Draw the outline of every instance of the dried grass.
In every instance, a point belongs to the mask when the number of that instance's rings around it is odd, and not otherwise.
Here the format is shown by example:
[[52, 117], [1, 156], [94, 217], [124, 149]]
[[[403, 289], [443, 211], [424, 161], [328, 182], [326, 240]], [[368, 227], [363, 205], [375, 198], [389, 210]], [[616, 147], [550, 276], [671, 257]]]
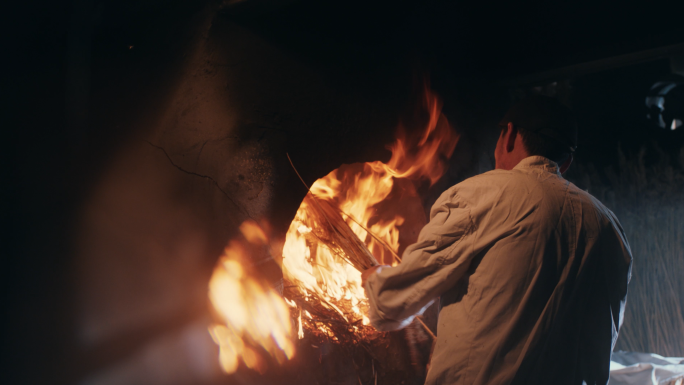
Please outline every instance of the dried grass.
[[289, 284], [285, 287], [284, 296], [297, 304], [297, 309], [292, 308], [291, 312], [293, 319], [298, 319], [299, 315], [299, 309], [310, 312], [311, 317], [301, 316], [301, 322], [308, 339], [321, 343], [331, 342], [346, 345], [362, 345], [366, 342], [377, 338], [385, 333], [376, 331], [372, 326], [363, 325], [361, 320], [353, 320], [353, 314], [346, 314], [346, 318], [333, 308], [327, 306], [328, 302], [314, 293], [310, 292], [308, 296], [303, 294], [299, 288]]
[[356, 270], [363, 271], [379, 264], [366, 246], [355, 234], [344, 220], [339, 209], [326, 200], [315, 198], [310, 192], [304, 199], [313, 210], [310, 211], [310, 216], [316, 225], [312, 229], [311, 233], [315, 235], [320, 243], [325, 245], [339, 257], [351, 264]]
[[[338, 343], [344, 345], [364, 345], [368, 341], [379, 337], [382, 333], [378, 332], [371, 326], [363, 325], [358, 314], [344, 311], [351, 308], [351, 301], [343, 300], [333, 303], [311, 291], [302, 292], [304, 289], [292, 282], [285, 281], [284, 296], [296, 303], [297, 309], [292, 308], [292, 315], [295, 320], [299, 318], [299, 309], [307, 311], [312, 317], [301, 317], [302, 326], [313, 339], [321, 343], [327, 342]], [[344, 220], [340, 211], [328, 201], [316, 198], [310, 193], [303, 199], [309, 209], [308, 215], [312, 231], [306, 234], [307, 242], [313, 247], [325, 246], [337, 257], [353, 266], [356, 270], [363, 271], [379, 263], [363, 243], [350, 228]], [[361, 305], [361, 311], [368, 310]], [[312, 252], [312, 257], [317, 254]]]
[[[345, 313], [342, 309], [352, 309], [351, 302], [343, 299], [342, 303], [334, 304], [315, 293], [304, 289], [295, 283], [285, 280], [284, 297], [295, 302], [297, 306], [291, 309], [292, 317], [302, 323], [301, 327], [306, 330], [319, 342], [331, 342], [349, 346], [361, 346], [373, 357], [369, 342], [385, 341], [388, 333], [376, 331], [372, 326], [364, 325], [356, 313]], [[361, 272], [379, 264], [374, 256], [350, 228], [344, 218], [348, 218], [357, 224], [388, 251], [399, 264], [402, 260], [391, 247], [352, 216], [343, 212], [328, 200], [316, 198], [297, 170], [289, 155], [286, 154], [293, 169], [309, 192], [303, 200], [309, 208], [308, 217], [311, 230], [305, 237], [310, 245], [316, 247], [321, 244], [326, 247], [336, 256]], [[434, 334], [419, 316], [411, 323], [419, 325], [432, 340], [436, 338]], [[367, 313], [367, 304], [362, 303], [357, 305], [363, 313]], [[306, 318], [301, 316], [301, 310], [307, 311], [311, 316]], [[410, 344], [412, 350], [415, 344]], [[312, 252], [312, 256], [317, 254]]]
[[[629, 287], [624, 323], [620, 333], [616, 350], [652, 352], [665, 356], [684, 356], [684, 271], [684, 148], [680, 154], [678, 162], [674, 162], [663, 152], [656, 148], [647, 152], [645, 148], [633, 159], [628, 159], [620, 152], [619, 167], [598, 171], [591, 166], [579, 167], [568, 178], [595, 196], [616, 213], [626, 233], [634, 257], [632, 277]], [[647, 162], [646, 155], [655, 155], [655, 161]]]

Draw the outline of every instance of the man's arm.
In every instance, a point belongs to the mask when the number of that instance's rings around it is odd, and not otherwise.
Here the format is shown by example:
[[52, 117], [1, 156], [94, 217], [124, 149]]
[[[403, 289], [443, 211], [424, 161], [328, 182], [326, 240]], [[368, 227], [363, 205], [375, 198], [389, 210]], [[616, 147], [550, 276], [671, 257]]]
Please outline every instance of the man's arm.
[[619, 330], [623, 321], [628, 286], [631, 276], [632, 254], [623, 229], [615, 215], [609, 210], [605, 208], [605, 214], [608, 221], [605, 225], [601, 234], [597, 263], [595, 270], [596, 280], [591, 295], [591, 299], [585, 309], [585, 317], [584, 324], [590, 326], [583, 329], [582, 353], [584, 381], [588, 384], [604, 384], [608, 383], [611, 354], [615, 346]]
[[390, 267], [387, 265], [377, 265], [363, 271], [361, 275], [362, 282], [362, 286], [366, 287], [365, 286], [365, 285], [369, 277], [374, 274], [380, 269], [386, 267]]
[[380, 330], [394, 330], [402, 328], [409, 324], [415, 315], [420, 313], [437, 297], [454, 285], [463, 275], [469, 266], [472, 256], [472, 248], [474, 226], [471, 216], [471, 209], [457, 194], [458, 189], [449, 189], [440, 197], [432, 208], [430, 222], [422, 229], [417, 242], [407, 248], [403, 255], [401, 264], [395, 267], [381, 266], [370, 269], [363, 273], [365, 291], [370, 304], [369, 317], [373, 326]]

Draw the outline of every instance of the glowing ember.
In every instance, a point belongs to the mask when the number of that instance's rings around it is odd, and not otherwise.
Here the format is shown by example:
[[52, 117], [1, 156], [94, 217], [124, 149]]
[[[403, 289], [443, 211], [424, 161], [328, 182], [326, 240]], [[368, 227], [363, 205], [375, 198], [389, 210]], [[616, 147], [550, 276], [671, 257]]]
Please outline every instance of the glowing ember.
[[302, 313], [301, 308], [299, 312], [298, 323], [298, 338], [300, 339], [304, 338], [304, 336], [302, 324]]
[[[423, 129], [411, 136], [403, 128], [399, 128], [396, 141], [390, 146], [392, 157], [387, 164], [378, 161], [357, 165], [345, 166], [316, 181], [310, 188], [316, 202], [308, 195], [301, 204], [287, 233], [283, 251], [283, 271], [285, 279], [298, 290], [305, 301], [319, 300], [322, 306], [338, 313], [356, 332], [358, 323], [365, 325], [369, 323], [366, 316], [367, 302], [361, 283], [361, 274], [337, 250], [333, 250], [316, 234], [317, 222], [316, 206], [326, 202], [339, 209], [345, 222], [379, 262], [397, 264], [400, 228], [406, 219], [396, 214], [392, 219], [378, 219], [378, 206], [392, 193], [396, 178], [408, 178], [416, 180], [427, 180], [432, 185], [442, 176], [447, 167], [446, 160], [451, 156], [458, 140], [458, 135], [454, 132], [441, 112], [441, 101], [426, 88], [424, 105], [429, 113], [429, 121]], [[310, 313], [304, 310], [304, 317], [312, 322], [305, 322], [305, 326], [310, 326], [327, 335], [334, 338], [334, 333], [321, 320], [313, 320]], [[292, 307], [302, 305], [290, 303]]]
[[249, 266], [248, 251], [250, 247], [266, 245], [268, 240], [262, 229], [253, 222], [249, 221], [242, 224], [240, 229], [247, 242], [234, 240], [229, 243], [215, 268], [209, 284], [209, 297], [214, 308], [222, 320], [224, 324], [214, 324], [209, 329], [212, 338], [220, 347], [219, 359], [223, 370], [229, 374], [236, 371], [241, 360], [249, 368], [261, 370], [265, 367], [264, 354], [268, 354], [280, 363], [294, 356], [293, 329], [288, 308], [282, 297], [265, 282], [261, 281], [244, 266]]

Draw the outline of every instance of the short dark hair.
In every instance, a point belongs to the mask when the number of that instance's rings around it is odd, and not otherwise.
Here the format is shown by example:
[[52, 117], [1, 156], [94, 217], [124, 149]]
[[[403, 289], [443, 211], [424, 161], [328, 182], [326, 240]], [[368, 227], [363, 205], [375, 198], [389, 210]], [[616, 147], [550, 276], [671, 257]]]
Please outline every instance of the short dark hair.
[[543, 156], [557, 163], [561, 163], [568, 159], [577, 146], [577, 123], [571, 110], [556, 99], [540, 95], [531, 95], [513, 105], [500, 122], [500, 126], [505, 128], [509, 122], [513, 124], [521, 135], [525, 148], [529, 154]]
[[553, 139], [546, 137], [541, 134], [533, 132], [517, 127], [518, 131], [522, 138], [523, 143], [529, 155], [536, 155], [545, 157], [559, 164], [563, 163], [570, 157], [571, 153], [567, 145], [564, 145]]

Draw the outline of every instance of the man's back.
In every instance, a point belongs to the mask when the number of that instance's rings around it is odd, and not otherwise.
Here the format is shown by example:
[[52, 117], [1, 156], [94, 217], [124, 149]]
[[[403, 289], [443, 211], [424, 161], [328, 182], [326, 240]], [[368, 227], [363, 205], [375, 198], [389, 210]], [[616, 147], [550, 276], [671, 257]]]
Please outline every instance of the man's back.
[[[614, 325], [619, 325], [621, 302], [625, 297], [631, 256], [623, 234], [613, 214], [594, 198], [559, 176], [555, 164], [541, 157], [529, 157], [511, 171], [496, 170], [467, 181], [454, 188], [458, 199], [471, 206], [471, 218], [476, 227], [472, 245], [475, 253], [468, 271], [459, 284], [442, 295], [438, 337], [428, 383], [498, 384], [517, 383], [572, 384], [607, 379]], [[462, 356], [459, 364], [453, 365], [454, 356]]]
[[382, 299], [370, 298], [376, 324], [401, 319], [435, 295], [440, 295], [441, 306], [436, 344], [426, 384], [579, 384], [583, 382], [604, 384], [607, 380], [610, 355], [621, 319], [631, 263], [631, 255], [623, 233], [613, 214], [594, 198], [560, 177], [556, 164], [543, 157], [533, 156], [523, 160], [511, 171], [495, 170], [462, 182], [445, 192], [433, 207], [430, 224], [422, 231], [418, 243], [408, 249], [398, 270], [378, 273], [369, 283]]

